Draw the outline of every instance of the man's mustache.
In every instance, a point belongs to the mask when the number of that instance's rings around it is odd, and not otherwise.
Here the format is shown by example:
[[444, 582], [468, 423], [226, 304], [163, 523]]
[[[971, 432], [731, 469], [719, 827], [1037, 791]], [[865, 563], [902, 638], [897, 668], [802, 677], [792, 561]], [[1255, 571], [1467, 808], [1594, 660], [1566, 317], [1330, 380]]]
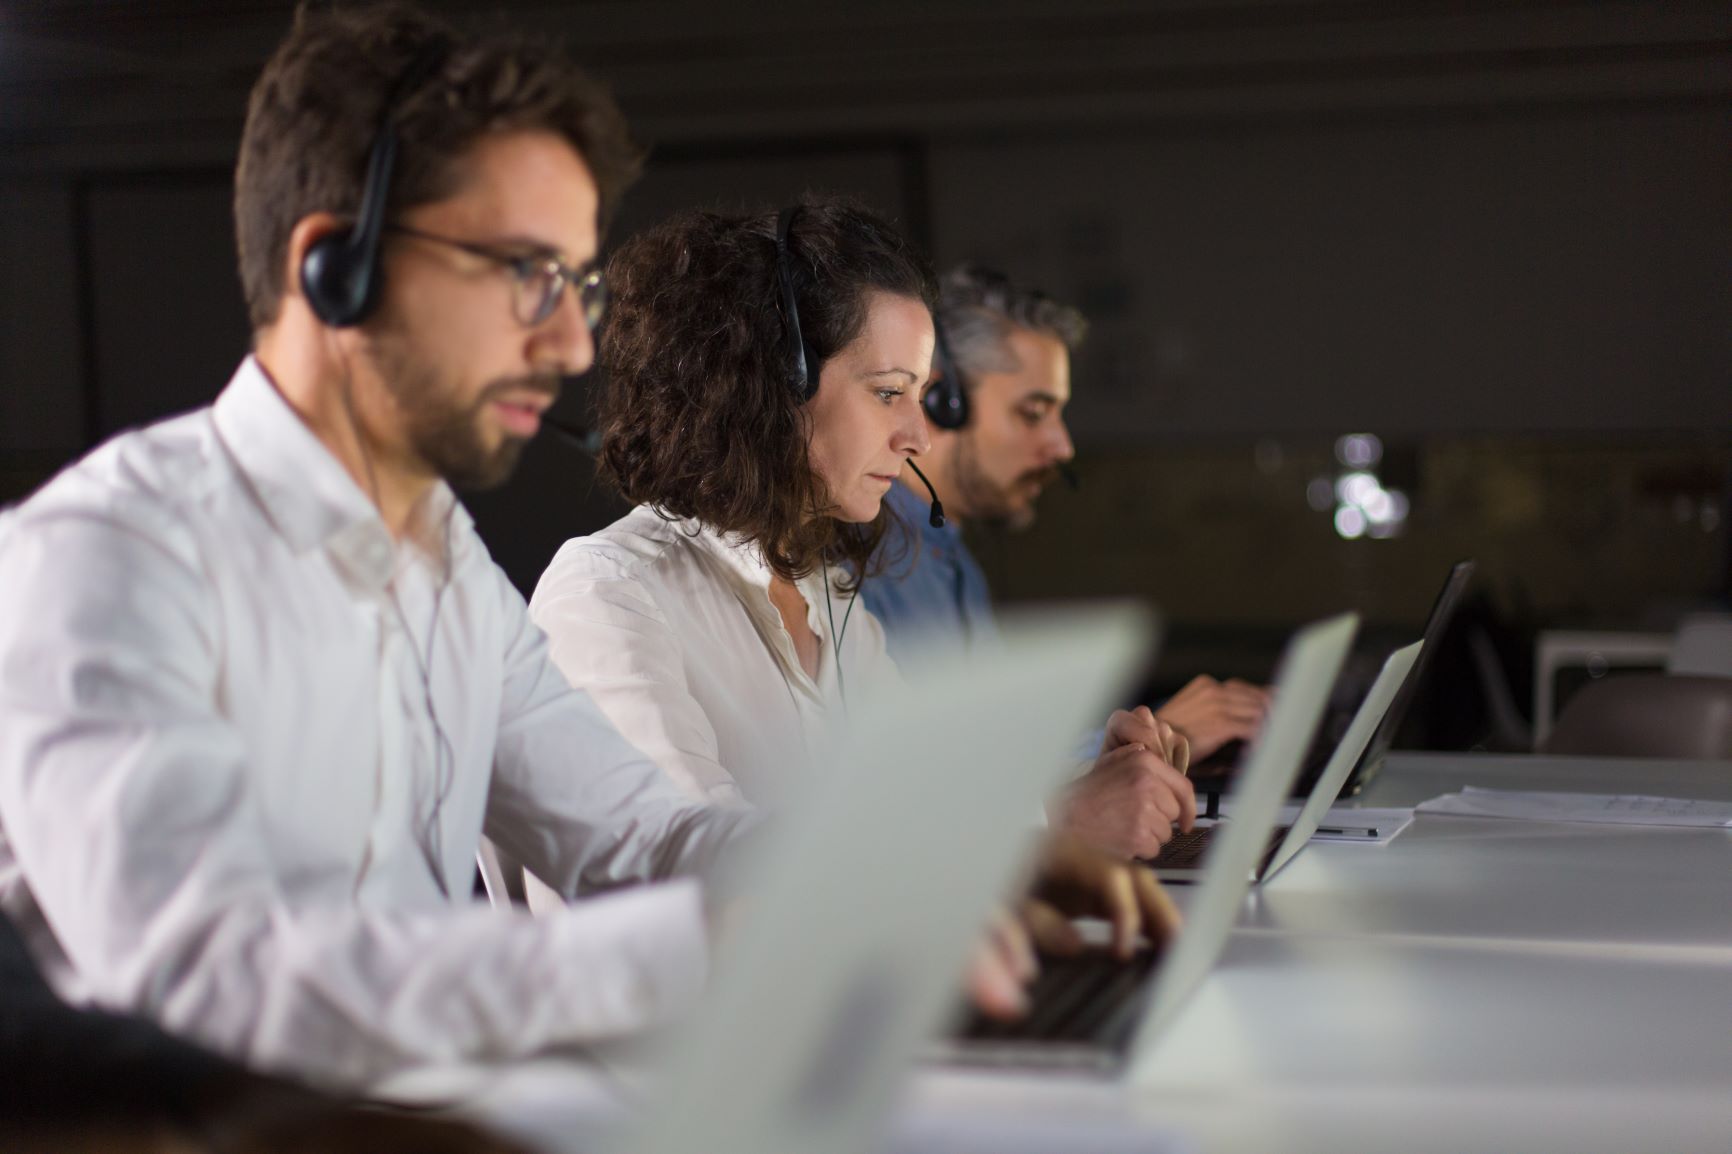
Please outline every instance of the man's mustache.
[[1048, 466], [1026, 472], [1019, 477], [1018, 483], [1036, 483], [1042, 488], [1048, 487], [1060, 478], [1060, 470], [1055, 466]]
[[479, 408], [507, 394], [527, 392], [539, 393], [547, 398], [550, 404], [556, 403], [562, 392], [563, 378], [555, 374], [536, 374], [528, 376], [497, 380], [486, 385], [479, 396], [476, 407]]

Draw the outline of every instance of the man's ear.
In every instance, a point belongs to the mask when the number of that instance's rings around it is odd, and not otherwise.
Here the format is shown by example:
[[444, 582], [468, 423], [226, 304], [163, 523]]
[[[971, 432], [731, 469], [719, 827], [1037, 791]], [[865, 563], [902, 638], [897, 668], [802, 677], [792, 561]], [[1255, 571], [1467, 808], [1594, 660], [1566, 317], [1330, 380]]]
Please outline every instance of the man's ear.
[[351, 223], [340, 216], [325, 212], [318, 212], [306, 216], [297, 221], [289, 237], [287, 257], [283, 273], [284, 281], [279, 287], [283, 299], [296, 298], [305, 299], [302, 273], [307, 253], [319, 240], [348, 229]]

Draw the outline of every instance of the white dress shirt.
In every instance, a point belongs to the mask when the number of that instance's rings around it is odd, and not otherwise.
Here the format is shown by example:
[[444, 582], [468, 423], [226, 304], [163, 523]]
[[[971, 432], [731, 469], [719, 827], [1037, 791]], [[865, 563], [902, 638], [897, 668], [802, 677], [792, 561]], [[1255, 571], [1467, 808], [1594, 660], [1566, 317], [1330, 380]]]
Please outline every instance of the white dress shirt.
[[574, 685], [586, 691], [627, 738], [698, 797], [772, 804], [784, 800], [792, 775], [823, 761], [821, 750], [848, 694], [863, 692], [877, 679], [897, 676], [879, 622], [862, 606], [828, 588], [822, 569], [796, 583], [807, 604], [807, 623], [820, 641], [816, 680], [806, 673], [768, 592], [771, 573], [758, 549], [721, 535], [697, 522], [667, 519], [641, 506], [605, 530], [562, 545], [530, 599], [530, 615], [548, 636], [554, 661]]
[[470, 901], [475, 855], [482, 832], [564, 894], [701, 870], [752, 814], [698, 804], [638, 751], [548, 661], [545, 640], [443, 485], [423, 505], [412, 541], [394, 541], [369, 501], [249, 358], [213, 407], [111, 441], [0, 520], [0, 900], [64, 996], [153, 1017], [170, 1029], [255, 1064], [352, 1087], [413, 1063], [516, 1055], [638, 1030], [677, 1013], [702, 984], [707, 956], [697, 883], [680, 880], [586, 901], [541, 922]]

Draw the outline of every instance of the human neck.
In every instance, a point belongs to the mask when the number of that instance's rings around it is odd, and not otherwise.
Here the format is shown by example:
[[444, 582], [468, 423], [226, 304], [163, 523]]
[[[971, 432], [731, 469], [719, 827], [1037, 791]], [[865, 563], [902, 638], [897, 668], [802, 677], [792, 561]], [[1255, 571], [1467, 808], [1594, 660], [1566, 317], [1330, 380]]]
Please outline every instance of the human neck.
[[356, 386], [348, 367], [332, 358], [330, 341], [310, 339], [311, 333], [294, 340], [279, 327], [259, 334], [254, 355], [285, 401], [376, 507], [391, 536], [402, 540], [411, 531], [413, 512], [434, 486], [438, 478], [423, 468], [417, 468], [368, 430], [366, 396]]

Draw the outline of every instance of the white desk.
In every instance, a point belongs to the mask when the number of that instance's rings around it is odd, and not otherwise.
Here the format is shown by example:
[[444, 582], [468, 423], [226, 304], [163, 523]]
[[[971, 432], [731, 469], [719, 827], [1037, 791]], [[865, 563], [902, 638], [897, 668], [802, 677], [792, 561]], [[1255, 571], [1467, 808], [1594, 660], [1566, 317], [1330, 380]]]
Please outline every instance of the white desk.
[[[1181, 1132], [1204, 1154], [1247, 1152], [1294, 1154], [1464, 1154], [1481, 1151], [1532, 1154], [1628, 1154], [1653, 1151], [1724, 1154], [1732, 1131], [1732, 1104], [1723, 1093], [1612, 1088], [1554, 1089], [1527, 1086], [1442, 1090], [1409, 1087], [1309, 1086], [1296, 1089], [1192, 1090], [1181, 1093], [1056, 1085], [1019, 1087], [1014, 1100], [999, 1086], [962, 1080], [925, 1078], [916, 1088], [910, 1113], [963, 1120], [989, 1115], [1006, 1126], [1019, 1117], [1071, 1121], [1091, 1138], [1086, 1148], [1050, 1143], [1042, 1154], [1153, 1154], [1168, 1133]], [[956, 1144], [954, 1154], [1011, 1154], [997, 1149]]]
[[1553, 789], [1586, 792], [1638, 793], [1647, 792], [1694, 798], [1732, 800], [1732, 761], [1565, 757], [1537, 755], [1396, 752], [1389, 755], [1382, 773], [1374, 779], [1358, 803], [1369, 806], [1409, 806], [1468, 784], [1511, 789]]
[[[1732, 965], [1732, 831], [1557, 824], [1419, 815], [1408, 829], [1386, 846], [1315, 842], [1250, 899], [1245, 925], [1302, 934], [1411, 935], [1541, 946], [1555, 943], [1628, 954], [1644, 950], [1713, 957]], [[1363, 804], [1408, 806], [1467, 784], [1509, 789], [1562, 789], [1586, 792], [1644, 792], [1732, 801], [1732, 762], [1603, 761], [1542, 757], [1398, 755], [1368, 790]]]
[[[925, 1070], [917, 1075], [893, 1154], [942, 1149], [947, 1154], [1048, 1150], [1088, 1154], [1171, 1150], [1175, 1132], [1201, 1151], [1631, 1151], [1732, 1151], [1732, 834], [1422, 818], [1388, 847], [1314, 844], [1252, 902], [1224, 957], [1134, 1082]], [[1732, 764], [1602, 762], [1565, 759], [1399, 756], [1369, 793], [1367, 805], [1405, 805], [1468, 784], [1732, 798]], [[556, 1150], [580, 1150], [595, 1092], [580, 1071], [543, 1062], [496, 1079], [480, 1111]]]

